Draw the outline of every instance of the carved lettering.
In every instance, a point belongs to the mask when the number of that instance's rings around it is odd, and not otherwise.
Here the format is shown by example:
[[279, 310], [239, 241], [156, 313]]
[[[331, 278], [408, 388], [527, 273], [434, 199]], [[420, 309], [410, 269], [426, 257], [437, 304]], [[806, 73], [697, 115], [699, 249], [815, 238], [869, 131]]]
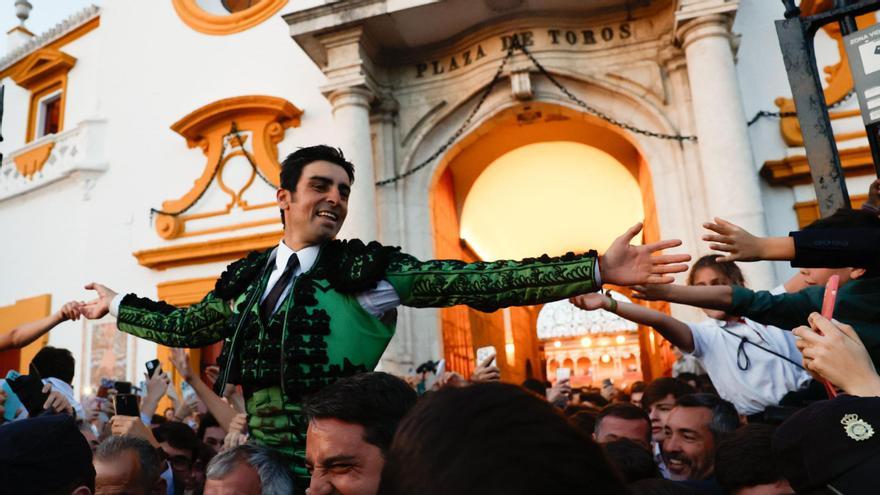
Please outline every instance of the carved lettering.
[[450, 61], [449, 67], [449, 71], [451, 71], [455, 70], [459, 68], [459, 66], [456, 60], [455, 56], [453, 56]]
[[621, 24], [619, 29], [620, 35], [620, 39], [626, 39], [630, 38], [632, 34], [631, 32], [631, 28], [630, 24], [626, 23], [622, 24]]
[[575, 45], [577, 42], [577, 34], [572, 31], [566, 31], [565, 34], [565, 38], [567, 42], [571, 45]]
[[477, 47], [477, 51], [476, 55], [475, 60], [478, 60], [485, 57], [486, 56], [481, 45], [478, 45]]
[[439, 61], [434, 61], [432, 62], [433, 68], [433, 73], [434, 75], [438, 75], [444, 73], [444, 70]]
[[609, 27], [606, 27], [601, 30], [601, 36], [604, 41], [610, 41], [613, 39], [614, 33], [613, 29]]
[[590, 44], [588, 45], [596, 44], [594, 33], [592, 30], [583, 30], [582, 33], [584, 41], [584, 44]]
[[464, 52], [462, 56], [463, 56], [464, 64], [465, 66], [470, 65], [471, 61], [471, 53], [469, 49], [468, 51]]
[[547, 31], [551, 38], [551, 43], [555, 45], [560, 43], [559, 42], [559, 36], [561, 33], [561, 31], [557, 29], [551, 29]]
[[421, 78], [423, 77], [425, 72], [428, 68], [428, 64], [426, 63], [419, 63], [416, 68], [417, 70], [417, 78]]

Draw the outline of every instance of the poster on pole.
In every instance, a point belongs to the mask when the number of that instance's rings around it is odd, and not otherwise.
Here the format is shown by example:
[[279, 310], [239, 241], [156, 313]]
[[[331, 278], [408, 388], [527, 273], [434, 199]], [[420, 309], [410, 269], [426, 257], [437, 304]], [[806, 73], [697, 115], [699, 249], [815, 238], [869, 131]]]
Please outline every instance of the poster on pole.
[[847, 35], [843, 39], [854, 83], [854, 89], [857, 94], [863, 121], [866, 126], [880, 122], [880, 24], [876, 24], [864, 29]]

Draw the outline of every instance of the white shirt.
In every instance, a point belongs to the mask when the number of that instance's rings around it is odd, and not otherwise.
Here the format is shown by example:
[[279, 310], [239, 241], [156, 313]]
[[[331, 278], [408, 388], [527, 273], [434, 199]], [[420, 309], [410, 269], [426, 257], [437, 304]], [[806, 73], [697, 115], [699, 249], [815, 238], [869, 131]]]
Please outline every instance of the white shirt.
[[784, 356], [796, 363], [802, 363], [802, 356], [794, 344], [794, 335], [777, 327], [763, 325], [745, 318], [740, 322], [731, 322], [709, 319], [697, 324], [689, 324], [694, 340], [694, 350], [691, 354], [698, 359], [706, 370], [720, 396], [732, 403], [740, 414], [749, 415], [761, 412], [768, 406], [777, 405], [784, 395], [803, 387], [812, 378], [806, 371], [783, 359], [747, 343], [742, 347], [749, 361], [747, 370], [742, 370], [737, 363], [744, 364], [744, 356], [739, 350], [742, 337]]
[[[291, 255], [295, 253], [298, 257], [299, 263], [295, 270], [290, 283], [284, 290], [279, 298], [275, 309], [278, 309], [288, 294], [293, 283], [299, 275], [308, 271], [314, 266], [320, 252], [320, 246], [309, 246], [295, 252], [281, 240], [275, 252], [274, 267], [269, 277], [268, 283], [260, 300], [265, 299], [274, 285], [281, 276]], [[400, 298], [391, 284], [386, 280], [380, 280], [375, 288], [356, 295], [357, 300], [364, 310], [375, 317], [379, 317], [400, 305]], [[110, 306], [109, 311], [114, 317], [118, 315], [119, 306], [125, 294], [121, 293], [115, 296]]]

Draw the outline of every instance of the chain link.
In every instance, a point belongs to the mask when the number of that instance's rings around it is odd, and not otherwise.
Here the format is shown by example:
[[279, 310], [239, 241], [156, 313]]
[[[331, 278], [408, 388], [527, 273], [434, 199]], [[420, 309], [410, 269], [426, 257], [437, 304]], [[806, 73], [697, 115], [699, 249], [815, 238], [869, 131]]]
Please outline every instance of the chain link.
[[[750, 127], [762, 118], [778, 118], [793, 117], [798, 114], [795, 112], [774, 112], [763, 110], [758, 112], [747, 122], [747, 126]], [[839, 107], [848, 101], [855, 92], [851, 89], [844, 97], [827, 107], [830, 110]]]

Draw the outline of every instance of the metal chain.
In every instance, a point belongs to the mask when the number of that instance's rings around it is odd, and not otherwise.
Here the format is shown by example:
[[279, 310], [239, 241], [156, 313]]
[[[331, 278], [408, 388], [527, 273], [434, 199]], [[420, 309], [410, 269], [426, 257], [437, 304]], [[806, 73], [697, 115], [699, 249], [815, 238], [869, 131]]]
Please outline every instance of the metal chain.
[[501, 78], [503, 70], [516, 48], [516, 44], [512, 44], [502, 60], [491, 81], [483, 93], [475, 106], [464, 121], [446, 142], [426, 159], [414, 167], [407, 171], [390, 178], [378, 181], [374, 184], [377, 186], [385, 186], [399, 181], [413, 174], [427, 166], [448, 149], [463, 133], [484, 103], [496, 84]]
[[[751, 126], [762, 118], [778, 118], [793, 117], [798, 114], [795, 112], [774, 112], [763, 110], [758, 112], [747, 122], [747, 126]], [[855, 92], [851, 89], [846, 95], [839, 100], [827, 106], [829, 110], [839, 107], [848, 101]]]
[[234, 121], [232, 130], [229, 134], [234, 134], [241, 146], [241, 150], [244, 155], [251, 166], [255, 172], [261, 179], [266, 184], [275, 189], [280, 186], [272, 183], [268, 178], [263, 175], [250, 154], [246, 149], [240, 135]]
[[493, 78], [468, 116], [448, 140], [426, 159], [402, 174], [376, 182], [375, 186], [383, 186], [395, 183], [409, 176], [426, 167], [447, 150], [463, 133], [469, 126], [473, 118], [480, 109], [502, 76], [503, 70], [515, 50], [519, 50], [523, 52], [543, 75], [566, 96], [586, 111], [613, 125], [630, 131], [634, 133], [654, 138], [680, 141], [696, 141], [698, 137], [667, 134], [641, 129], [616, 119], [582, 101], [554, 78], [521, 43], [513, 42], [498, 67]]

